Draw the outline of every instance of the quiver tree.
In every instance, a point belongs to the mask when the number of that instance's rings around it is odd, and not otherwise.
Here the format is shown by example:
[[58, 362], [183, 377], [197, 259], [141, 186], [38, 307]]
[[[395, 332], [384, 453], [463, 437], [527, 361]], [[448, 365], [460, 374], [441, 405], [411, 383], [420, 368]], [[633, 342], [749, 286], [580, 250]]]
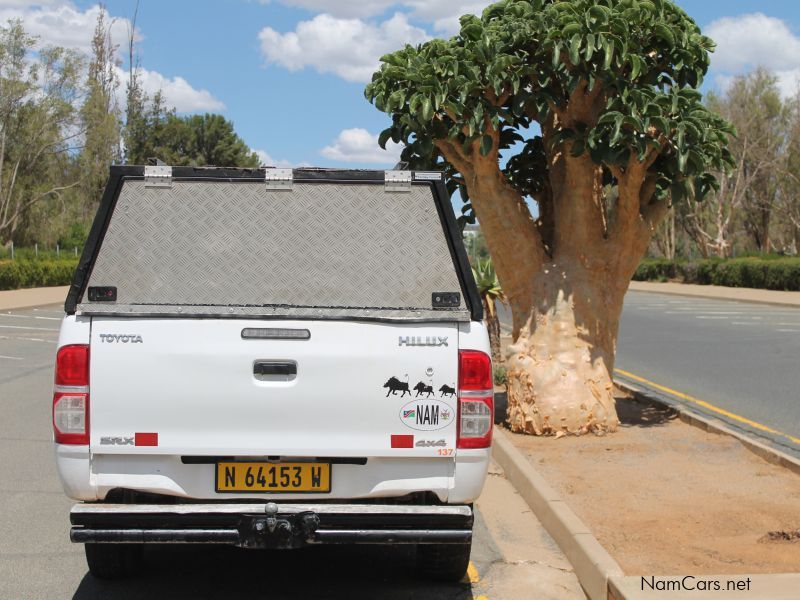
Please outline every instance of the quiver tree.
[[481, 17], [462, 16], [460, 34], [449, 40], [435, 40], [386, 55], [366, 90], [367, 99], [392, 116], [392, 125], [380, 135], [381, 146], [389, 139], [405, 144], [402, 158], [413, 168], [445, 167], [451, 190], [460, 190], [466, 219], [478, 218], [499, 277], [512, 308], [514, 341], [508, 354], [509, 422], [513, 430], [541, 434], [613, 431], [618, 424], [611, 383], [619, 318], [627, 285], [657, 226], [671, 204], [691, 195], [699, 200], [717, 185], [712, 172], [727, 169], [732, 160], [725, 146], [731, 126], [703, 106], [698, 88], [706, 72], [713, 43], [681, 9], [667, 0], [505, 0], [488, 7]]

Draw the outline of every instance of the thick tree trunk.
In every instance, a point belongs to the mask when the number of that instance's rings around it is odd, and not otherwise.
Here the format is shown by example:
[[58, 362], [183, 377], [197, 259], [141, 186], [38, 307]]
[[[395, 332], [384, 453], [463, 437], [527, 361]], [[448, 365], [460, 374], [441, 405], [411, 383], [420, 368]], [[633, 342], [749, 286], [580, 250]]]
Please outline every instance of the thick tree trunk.
[[[445, 140], [436, 144], [464, 177], [476, 215], [481, 224], [503, 290], [512, 309], [514, 342], [507, 351], [506, 362], [509, 389], [508, 422], [513, 431], [542, 435], [601, 433], [613, 431], [618, 427], [612, 384], [616, 339], [624, 295], [634, 271], [651, 240], [653, 229], [664, 218], [668, 205], [664, 200], [654, 201], [655, 179], [646, 175], [656, 153], [640, 163], [634, 154], [625, 170], [617, 166], [611, 168], [620, 188], [612, 213], [607, 214], [604, 201], [603, 170], [586, 156], [571, 157], [569, 143], [548, 157], [551, 184], [537, 199], [544, 215], [538, 222], [533, 220], [522, 197], [499, 169], [496, 150], [482, 157], [475, 146], [467, 155], [464, 149]], [[549, 127], [542, 127], [546, 146]]]
[[560, 432], [576, 434], [614, 431], [618, 424], [612, 389], [612, 376], [616, 339], [624, 289], [604, 275], [605, 271], [589, 270], [578, 261], [564, 259], [548, 264], [534, 276], [534, 303], [527, 322], [508, 351], [507, 368], [509, 385], [508, 421], [512, 431], [551, 436]]

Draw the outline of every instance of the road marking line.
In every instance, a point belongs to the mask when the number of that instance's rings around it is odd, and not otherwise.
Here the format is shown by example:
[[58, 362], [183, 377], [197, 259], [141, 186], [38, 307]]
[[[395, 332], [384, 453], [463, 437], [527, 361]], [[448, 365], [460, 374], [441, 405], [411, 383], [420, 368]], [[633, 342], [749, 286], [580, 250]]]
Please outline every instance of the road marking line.
[[47, 340], [39, 338], [16, 337], [4, 336], [0, 336], [0, 340], [26, 341], [50, 343], [54, 344], [57, 343], [57, 340]]
[[778, 332], [800, 332], [800, 330], [796, 329], [777, 329]]
[[20, 357], [8, 356], [4, 355], [0, 355], [0, 359], [18, 360], [22, 360], [24, 359]]
[[31, 319], [44, 320], [49, 320], [60, 321], [61, 319], [57, 317], [49, 317], [34, 315], [25, 315], [9, 313], [1, 313], [0, 317], [23, 318]]
[[615, 368], [614, 371], [626, 377], [672, 395], [739, 422], [759, 430], [788, 439], [795, 444], [800, 445], [800, 439], [739, 415], [718, 407], [710, 403], [651, 381], [624, 370]]
[[714, 316], [700, 315], [696, 315], [695, 318], [700, 319], [726, 319], [729, 317], [725, 316]]
[[759, 325], [758, 323], [748, 322], [732, 322], [733, 325], [743, 325], [752, 326]]
[[0, 325], [0, 328], [9, 329], [23, 329], [28, 330], [49, 331], [58, 332], [58, 329], [50, 328], [45, 328], [26, 326]]
[[472, 561], [470, 561], [468, 567], [467, 571], [462, 580], [462, 583], [476, 584], [480, 581], [480, 577], [476, 567]]
[[729, 312], [716, 312], [703, 310], [687, 309], [684, 310], [680, 309], [674, 310], [668, 310], [663, 312], [663, 314], [690, 316], [693, 314], [708, 315], [742, 315], [745, 313]]

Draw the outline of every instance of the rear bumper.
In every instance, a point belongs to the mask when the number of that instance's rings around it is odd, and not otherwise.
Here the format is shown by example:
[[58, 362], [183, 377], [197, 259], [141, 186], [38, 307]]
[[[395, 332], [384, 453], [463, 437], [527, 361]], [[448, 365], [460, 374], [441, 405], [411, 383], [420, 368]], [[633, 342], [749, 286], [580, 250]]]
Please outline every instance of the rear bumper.
[[469, 544], [472, 536], [473, 512], [470, 506], [434, 506], [355, 504], [283, 504], [262, 502], [231, 504], [75, 504], [71, 511], [71, 541], [79, 543], [208, 543], [232, 545], [247, 548], [293, 548], [317, 544]]

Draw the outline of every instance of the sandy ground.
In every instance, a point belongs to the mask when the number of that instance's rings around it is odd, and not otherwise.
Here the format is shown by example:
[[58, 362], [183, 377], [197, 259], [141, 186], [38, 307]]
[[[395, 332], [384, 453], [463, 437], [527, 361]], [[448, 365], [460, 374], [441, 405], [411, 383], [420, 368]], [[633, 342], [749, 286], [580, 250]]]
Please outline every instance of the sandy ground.
[[800, 477], [787, 470], [767, 463], [727, 436], [710, 434], [681, 422], [670, 411], [619, 397], [618, 408], [623, 425], [617, 433], [603, 437], [592, 436], [545, 439], [513, 434], [514, 442], [587, 525], [628, 575], [716, 574], [800, 572], [800, 538], [792, 534], [800, 529]]

